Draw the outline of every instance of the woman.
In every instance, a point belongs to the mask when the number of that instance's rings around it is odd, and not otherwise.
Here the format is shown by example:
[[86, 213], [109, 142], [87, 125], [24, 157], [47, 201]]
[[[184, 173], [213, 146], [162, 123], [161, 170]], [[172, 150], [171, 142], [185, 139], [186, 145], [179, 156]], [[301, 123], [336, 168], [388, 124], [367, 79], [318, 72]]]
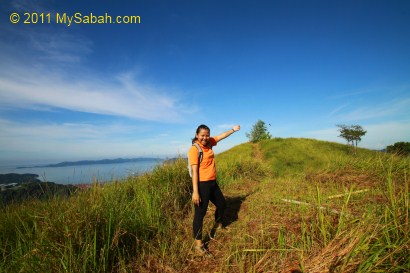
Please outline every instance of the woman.
[[209, 202], [210, 200], [216, 207], [215, 218], [216, 228], [222, 228], [222, 218], [226, 203], [225, 199], [216, 181], [216, 170], [213, 149], [212, 151], [212, 146], [216, 146], [218, 142], [224, 139], [240, 129], [240, 125], [236, 125], [231, 129], [214, 137], [210, 137], [210, 130], [208, 126], [204, 125], [201, 125], [197, 128], [195, 137], [192, 141], [193, 144], [197, 142], [202, 150], [203, 154], [201, 163], [199, 160], [199, 150], [194, 146], [191, 147], [188, 153], [189, 160], [192, 170], [192, 179], [193, 189], [192, 202], [194, 203], [195, 211], [193, 223], [193, 234], [195, 241], [195, 249], [200, 254], [205, 254], [206, 252], [202, 240], [202, 233], [203, 219], [206, 213]]

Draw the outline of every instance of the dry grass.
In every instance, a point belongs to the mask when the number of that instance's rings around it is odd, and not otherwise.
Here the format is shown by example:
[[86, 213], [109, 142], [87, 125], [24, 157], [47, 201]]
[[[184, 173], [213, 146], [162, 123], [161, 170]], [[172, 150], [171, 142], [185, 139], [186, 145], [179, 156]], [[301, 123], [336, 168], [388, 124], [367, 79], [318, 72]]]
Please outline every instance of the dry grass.
[[[241, 145], [217, 157], [219, 181], [228, 203], [226, 224], [229, 230], [213, 230], [213, 215], [215, 208], [211, 205], [205, 218], [204, 233], [214, 234], [216, 238], [204, 237], [206, 244], [213, 257], [198, 257], [193, 251], [192, 226], [193, 212], [189, 197], [190, 182], [186, 170], [186, 163], [181, 161], [167, 165], [137, 179], [124, 182], [92, 187], [70, 200], [62, 201], [56, 200], [51, 203], [29, 203], [2, 213], [10, 225], [0, 225], [4, 234], [9, 234], [6, 248], [0, 248], [0, 271], [5, 268], [20, 269], [14, 271], [27, 272], [31, 269], [58, 272], [65, 271], [63, 266], [70, 266], [66, 272], [291, 272], [400, 272], [410, 267], [409, 252], [409, 187], [408, 174], [409, 160], [381, 158], [376, 153], [369, 153], [360, 158], [343, 153], [344, 147], [334, 144], [317, 142], [310, 140], [281, 139], [254, 145]], [[11, 244], [12, 239], [21, 244], [10, 253], [15, 244]], [[300, 202], [283, 202], [283, 198]], [[335, 160], [332, 151], [340, 157]], [[10, 260], [12, 252], [16, 259]], [[17, 224], [20, 233], [16, 235]]]

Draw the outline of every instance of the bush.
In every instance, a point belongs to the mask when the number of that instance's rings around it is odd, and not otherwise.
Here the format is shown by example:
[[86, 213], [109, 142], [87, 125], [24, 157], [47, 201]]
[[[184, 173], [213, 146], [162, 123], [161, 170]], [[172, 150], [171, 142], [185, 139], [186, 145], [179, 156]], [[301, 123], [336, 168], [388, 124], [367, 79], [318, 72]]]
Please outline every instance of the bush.
[[389, 153], [395, 153], [402, 156], [409, 156], [410, 154], [410, 142], [397, 142], [393, 145], [391, 145], [387, 146], [386, 151]]

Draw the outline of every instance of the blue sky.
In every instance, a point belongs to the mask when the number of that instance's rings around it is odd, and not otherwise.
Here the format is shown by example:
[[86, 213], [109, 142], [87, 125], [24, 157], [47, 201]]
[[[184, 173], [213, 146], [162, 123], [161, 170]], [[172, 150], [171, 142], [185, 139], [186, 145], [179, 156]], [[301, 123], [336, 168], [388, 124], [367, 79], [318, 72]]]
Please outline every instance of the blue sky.
[[[2, 1], [0, 13], [0, 162], [72, 160], [148, 156], [176, 156], [186, 153], [197, 126], [203, 123], [211, 127], [211, 134], [218, 134], [239, 123], [243, 129], [223, 141], [214, 150], [218, 153], [248, 140], [245, 135], [259, 119], [271, 125], [268, 129], [274, 137], [304, 137], [345, 143], [338, 135], [336, 124], [360, 124], [367, 132], [359, 146], [378, 150], [399, 141], [410, 141], [410, 1], [177, 1], [125, 1], [89, 0], [84, 1]], [[141, 24], [74, 24], [70, 26], [55, 23], [57, 14], [73, 15], [77, 12], [83, 15], [140, 16]], [[26, 20], [25, 12], [50, 14], [50, 23], [36, 24], [10, 23], [10, 16], [14, 11]]]

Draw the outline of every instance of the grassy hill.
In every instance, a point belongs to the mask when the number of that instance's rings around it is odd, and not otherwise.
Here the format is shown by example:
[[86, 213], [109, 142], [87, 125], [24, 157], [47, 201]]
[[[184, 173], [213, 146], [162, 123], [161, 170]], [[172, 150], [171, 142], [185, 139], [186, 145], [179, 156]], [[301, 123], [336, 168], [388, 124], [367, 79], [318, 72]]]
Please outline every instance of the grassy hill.
[[409, 251], [409, 181], [410, 159], [362, 149], [354, 156], [346, 145], [307, 139], [272, 139], [255, 144], [247, 143], [239, 145], [217, 156], [218, 180], [227, 199], [226, 230], [214, 230], [212, 222], [214, 207], [210, 206], [204, 225], [206, 245], [214, 257], [197, 257], [192, 252], [193, 241], [191, 233], [193, 212], [190, 200], [191, 183], [184, 158], [158, 167], [148, 174], [102, 185], [96, 184], [68, 198], [56, 198], [43, 201], [35, 200], [3, 208], [0, 213], [0, 272], [404, 272], [410, 268]]

